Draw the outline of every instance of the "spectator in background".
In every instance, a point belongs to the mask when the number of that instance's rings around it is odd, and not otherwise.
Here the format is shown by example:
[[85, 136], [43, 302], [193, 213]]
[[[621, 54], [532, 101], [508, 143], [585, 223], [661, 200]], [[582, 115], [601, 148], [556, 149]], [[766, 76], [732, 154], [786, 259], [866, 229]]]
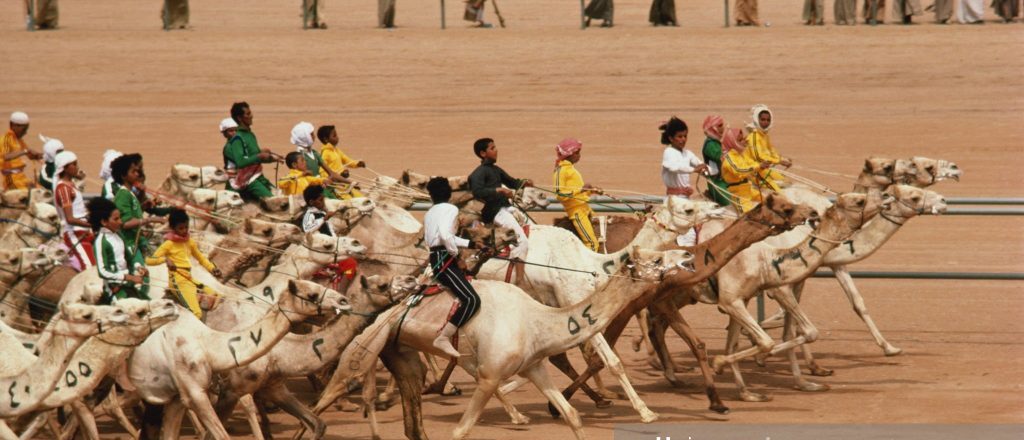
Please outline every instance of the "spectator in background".
[[757, 0], [736, 0], [735, 5], [735, 18], [737, 26], [760, 26], [758, 15], [758, 9]]

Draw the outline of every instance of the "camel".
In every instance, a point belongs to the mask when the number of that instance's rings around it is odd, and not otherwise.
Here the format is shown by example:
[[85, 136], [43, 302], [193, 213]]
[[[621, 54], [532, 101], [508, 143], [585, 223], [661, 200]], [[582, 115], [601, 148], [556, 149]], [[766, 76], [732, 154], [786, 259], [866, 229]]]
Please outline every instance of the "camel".
[[35, 188], [31, 189], [17, 189], [0, 192], [0, 229], [0, 235], [2, 235], [10, 225], [15, 224], [10, 221], [18, 218], [29, 206], [33, 202], [41, 202], [48, 203], [52, 201], [53, 197], [51, 192], [43, 188]]
[[[421, 248], [417, 247], [423, 236], [421, 223], [407, 211], [390, 203], [381, 203], [369, 214], [353, 225], [348, 233], [349, 237], [355, 238], [366, 245], [370, 255], [379, 255], [383, 261], [388, 261], [393, 272], [397, 274], [408, 274], [415, 270], [420, 262], [427, 260], [427, 252]], [[416, 266], [410, 266], [411, 262], [415, 262]]]
[[[531, 225], [530, 252], [526, 261], [525, 280], [517, 279], [517, 285], [525, 286], [533, 297], [544, 304], [563, 307], [577, 303], [593, 293], [604, 288], [611, 280], [609, 275], [615, 272], [628, 258], [628, 253], [624, 251], [608, 254], [598, 254], [585, 247], [572, 233], [553, 226]], [[678, 235], [710, 218], [720, 216], [723, 210], [713, 203], [702, 201], [693, 201], [676, 197], [669, 197], [662, 206], [655, 209], [630, 245], [644, 248], [659, 249], [673, 243]], [[616, 377], [643, 422], [648, 423], [657, 419], [657, 415], [647, 407], [631, 385], [620, 360], [602, 336], [598, 333], [590, 344]], [[483, 266], [478, 275], [482, 279], [505, 279], [508, 264], [500, 260], [491, 260]]]
[[[233, 369], [227, 372], [227, 382], [222, 386], [216, 406], [218, 413], [223, 421], [232, 413], [239, 398], [246, 394], [252, 394], [260, 400], [272, 403], [298, 419], [320, 437], [325, 433], [326, 425], [303, 404], [296, 399], [286, 387], [285, 378], [302, 377], [318, 371], [335, 361], [349, 342], [365, 328], [379, 312], [397, 303], [419, 288], [419, 284], [410, 276], [383, 277], [378, 275], [367, 277], [360, 275], [359, 280], [349, 290], [349, 303], [352, 310], [339, 316], [320, 330], [304, 335], [289, 334], [265, 356], [246, 366]], [[254, 437], [260, 438], [269, 433], [269, 427], [255, 424]]]
[[[301, 241], [303, 233], [300, 227], [290, 223], [275, 223], [253, 218], [245, 218], [242, 228], [237, 228], [224, 235], [205, 231], [197, 242], [201, 248], [211, 249], [206, 255], [222, 272], [221, 283], [237, 279], [243, 286], [251, 286], [261, 281], [265, 274], [257, 274], [262, 270], [269, 269], [269, 262], [264, 258], [278, 255], [276, 251], [282, 252], [288, 244]], [[254, 282], [247, 276], [251, 274], [260, 279]], [[261, 266], [264, 261], [268, 263], [266, 267]]]
[[[0, 321], [26, 323], [30, 325], [31, 320], [26, 314], [29, 310], [29, 294], [35, 292], [29, 292], [33, 287], [38, 285], [40, 279], [54, 273], [56, 268], [60, 269], [67, 258], [67, 251], [56, 242], [51, 241], [41, 248], [23, 248], [16, 251], [0, 250], [0, 303]], [[50, 316], [38, 317], [42, 320], [48, 320]]]
[[[98, 439], [99, 435], [90, 409], [84, 402], [115, 367], [119, 366], [134, 346], [141, 344], [153, 331], [178, 318], [178, 309], [171, 300], [158, 300], [146, 301], [135, 299], [125, 299], [120, 301], [113, 307], [123, 310], [128, 318], [125, 324], [106, 331], [102, 334], [91, 337], [73, 355], [58, 385], [36, 410], [45, 411], [61, 408], [66, 405], [71, 405], [73, 410], [89, 439]], [[31, 438], [42, 422], [46, 420], [46, 413], [40, 413], [24, 431], [22, 437]]]
[[166, 194], [182, 198], [186, 198], [193, 190], [201, 188], [210, 188], [227, 183], [228, 177], [224, 171], [214, 166], [206, 166], [198, 167], [179, 163], [172, 166], [171, 170], [168, 176], [159, 187], [160, 191]]
[[0, 387], [8, 391], [4, 397], [0, 399], [0, 418], [17, 417], [35, 410], [54, 389], [57, 381], [61, 379], [70, 359], [75, 352], [89, 338], [117, 326], [124, 325], [129, 319], [123, 310], [109, 306], [96, 306], [81, 304], [62, 304], [58, 315], [52, 320], [36, 343], [40, 353], [38, 357], [38, 368], [29, 368], [29, 364], [22, 368], [0, 373]]
[[[808, 205], [796, 205], [785, 197], [777, 194], [768, 194], [763, 202], [731, 223], [720, 233], [707, 239], [703, 233], [697, 246], [684, 248], [697, 256], [694, 262], [695, 271], [691, 273], [681, 272], [670, 276], [632, 302], [613, 320], [603, 334], [613, 347], [632, 316], [651, 305], [655, 313], [661, 314], [684, 339], [701, 365], [705, 387], [710, 403], [709, 410], [725, 414], [729, 410], [722, 402], [714, 385], [714, 381], [710, 371], [706, 366], [707, 355], [704, 344], [686, 322], [676, 308], [670, 308], [671, 313], [666, 314], [657, 306], [677, 292], [684, 292], [694, 285], [708, 279], [744, 249], [770, 236], [784, 232], [806, 222], [817, 222], [818, 214]], [[584, 382], [604, 367], [600, 361], [590, 362], [586, 370], [578, 376], [564, 356], [557, 356], [551, 361], [572, 379], [573, 383], [562, 392], [565, 397], [570, 398], [577, 388], [583, 388]], [[670, 383], [678, 387], [683, 384], [670, 376]], [[626, 222], [622, 222], [626, 232], [633, 228]], [[592, 400], [600, 402], [600, 396], [591, 395]]]
[[[516, 286], [496, 281], [478, 279], [471, 282], [482, 299], [479, 313], [459, 330], [459, 364], [478, 381], [470, 403], [452, 437], [461, 440], [468, 435], [490, 397], [496, 393], [501, 382], [515, 375], [525, 376], [563, 413], [577, 438], [583, 438], [582, 426], [576, 411], [561, 395], [551, 381], [541, 361], [585, 342], [604, 329], [610, 321], [629, 301], [643, 292], [648, 285], [679, 269], [693, 257], [688, 252], [675, 250], [664, 252], [632, 248], [625, 256], [614, 277], [606, 286], [571, 306], [556, 308], [541, 304]], [[424, 298], [416, 307], [403, 306], [393, 307], [368, 328], [346, 349], [341, 362], [346, 368], [339, 368], [313, 410], [319, 414], [344, 393], [348, 380], [362, 376], [374, 363], [373, 356], [379, 353], [399, 381], [405, 414], [406, 435], [410, 438], [425, 438], [419, 401], [423, 378], [417, 352], [444, 355], [433, 344], [437, 329], [443, 324], [454, 301], [451, 295], [436, 295]], [[396, 338], [398, 347], [381, 353], [391, 338]]]
[[59, 234], [60, 223], [56, 208], [52, 204], [40, 202], [32, 202], [28, 207], [7, 229], [0, 237], [0, 249], [12, 249], [26, 247], [37, 247]]
[[[213, 375], [234, 368], [246, 365], [264, 355], [282, 338], [288, 333], [291, 324], [336, 309], [349, 309], [345, 299], [337, 292], [308, 281], [289, 280], [283, 291], [268, 290], [270, 298], [276, 298], [260, 319], [229, 332], [210, 329], [189, 313], [184, 313], [174, 322], [161, 328], [134, 350], [128, 361], [128, 374], [141, 397], [149, 405], [165, 405], [162, 426], [178, 426], [186, 408], [195, 412], [206, 431], [217, 439], [230, 438], [216, 415], [208, 396]], [[160, 427], [152, 425], [154, 417], [146, 417], [147, 433]], [[163, 438], [176, 438], [177, 432], [163, 431]]]

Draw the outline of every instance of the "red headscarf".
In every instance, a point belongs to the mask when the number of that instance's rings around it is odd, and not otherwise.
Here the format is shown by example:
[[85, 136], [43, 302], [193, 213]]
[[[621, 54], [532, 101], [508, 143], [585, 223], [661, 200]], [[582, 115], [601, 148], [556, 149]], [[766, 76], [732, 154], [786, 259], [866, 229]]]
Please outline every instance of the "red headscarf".
[[725, 131], [722, 140], [722, 159], [732, 150], [742, 151], [742, 149], [746, 148], [746, 142], [742, 130], [734, 128], [730, 128]]
[[720, 141], [722, 137], [721, 129], [724, 128], [724, 118], [719, 115], [708, 115], [703, 122], [703, 130], [707, 137]]
[[582, 147], [582, 143], [576, 139], [572, 138], [565, 138], [556, 147], [556, 155], [557, 157], [556, 164], [565, 159], [580, 151]]

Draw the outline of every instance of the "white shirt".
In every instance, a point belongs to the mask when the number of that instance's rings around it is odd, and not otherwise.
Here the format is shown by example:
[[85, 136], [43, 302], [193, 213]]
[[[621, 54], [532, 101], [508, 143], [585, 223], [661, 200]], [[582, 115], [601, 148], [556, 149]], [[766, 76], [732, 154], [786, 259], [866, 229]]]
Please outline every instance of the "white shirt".
[[470, 243], [469, 240], [456, 236], [457, 219], [459, 212], [459, 208], [449, 203], [441, 203], [433, 205], [426, 213], [424, 219], [424, 239], [429, 249], [438, 246], [444, 246], [451, 255], [457, 255], [458, 251], [458, 247], [468, 247]]
[[336, 234], [332, 224], [326, 220], [326, 213], [323, 211], [311, 205], [309, 205], [302, 218], [302, 227], [304, 232], [307, 233], [318, 231], [324, 233], [322, 229], [326, 223], [326, 226], [330, 236], [336, 236]]
[[662, 164], [662, 178], [664, 185], [668, 188], [679, 188], [690, 187], [690, 179], [689, 174], [694, 172], [696, 167], [704, 163], [696, 155], [687, 150], [678, 150], [671, 146], [667, 146], [664, 150]]

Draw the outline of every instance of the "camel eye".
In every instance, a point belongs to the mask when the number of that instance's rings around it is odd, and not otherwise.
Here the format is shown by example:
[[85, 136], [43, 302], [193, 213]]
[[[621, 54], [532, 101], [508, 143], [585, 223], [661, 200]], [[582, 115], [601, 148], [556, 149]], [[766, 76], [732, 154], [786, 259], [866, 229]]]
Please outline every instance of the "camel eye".
[[145, 311], [140, 311], [136, 313], [137, 317], [142, 318], [146, 316], [147, 314], [147, 312]]
[[913, 197], [912, 200], [915, 204], [916, 203], [920, 202], [920, 197]]
[[859, 200], [857, 203], [857, 206], [862, 207], [860, 206], [864, 206], [864, 202], [863, 200]]
[[84, 320], [91, 320], [93, 316], [92, 313], [87, 313], [89, 314], [85, 314], [83, 317]]
[[887, 165], [884, 167], [884, 171], [888, 172], [892, 171], [893, 167], [892, 165]]
[[930, 165], [930, 166], [925, 167], [927, 168], [926, 169], [930, 174], [933, 170], [934, 168], [935, 167]]
[[788, 208], [784, 210], [784, 214], [787, 216], [788, 216], [792, 215], [793, 211], [791, 208]]
[[694, 211], [691, 207], [690, 209], [686, 209], [684, 212], [688, 215], [693, 214]]

